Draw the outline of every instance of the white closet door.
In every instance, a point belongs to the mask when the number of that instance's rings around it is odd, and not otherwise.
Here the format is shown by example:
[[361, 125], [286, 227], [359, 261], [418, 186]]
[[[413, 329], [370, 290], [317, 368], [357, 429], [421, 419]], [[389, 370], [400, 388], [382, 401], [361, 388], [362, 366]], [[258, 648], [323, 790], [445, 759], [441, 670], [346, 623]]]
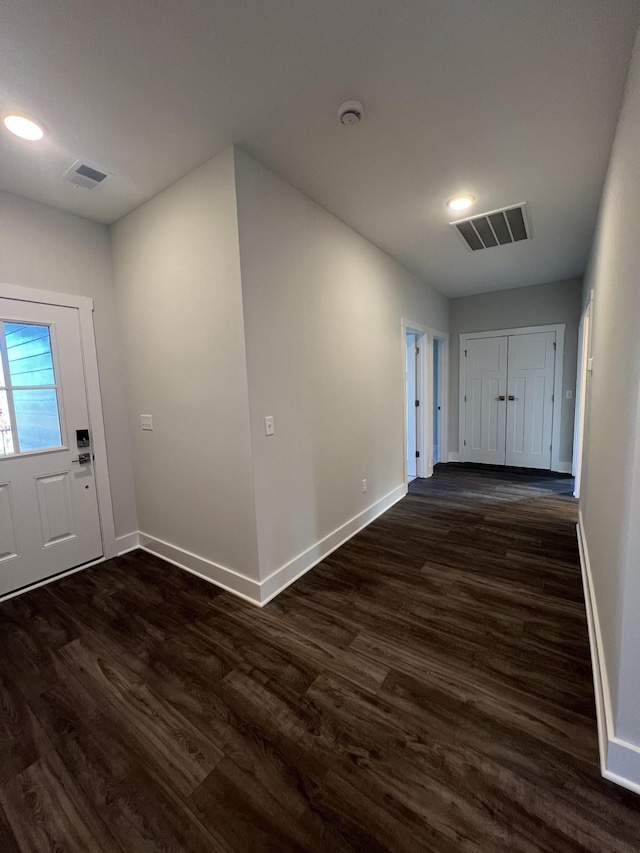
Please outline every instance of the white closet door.
[[552, 332], [508, 336], [508, 373], [506, 415], [506, 464], [510, 466], [551, 469], [551, 455], [556, 333]]
[[464, 459], [470, 462], [505, 465], [505, 435], [508, 337], [485, 337], [467, 340], [466, 372], [465, 435]]

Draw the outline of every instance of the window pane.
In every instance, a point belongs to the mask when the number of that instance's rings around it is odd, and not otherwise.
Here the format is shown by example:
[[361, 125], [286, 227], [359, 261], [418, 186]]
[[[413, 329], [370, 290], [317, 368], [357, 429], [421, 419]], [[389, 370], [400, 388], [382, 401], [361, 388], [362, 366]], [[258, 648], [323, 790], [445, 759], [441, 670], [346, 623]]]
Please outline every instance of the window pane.
[[4, 455], [14, 452], [14, 446], [6, 391], [0, 391], [0, 455]]
[[14, 403], [20, 449], [24, 451], [55, 447], [61, 446], [61, 435], [58, 410], [57, 393], [55, 389], [40, 389], [36, 390], [20, 390], [14, 392]]
[[11, 383], [18, 386], [51, 385], [55, 383], [52, 359], [49, 327], [45, 325], [21, 324], [16, 324], [5, 322], [5, 333]]

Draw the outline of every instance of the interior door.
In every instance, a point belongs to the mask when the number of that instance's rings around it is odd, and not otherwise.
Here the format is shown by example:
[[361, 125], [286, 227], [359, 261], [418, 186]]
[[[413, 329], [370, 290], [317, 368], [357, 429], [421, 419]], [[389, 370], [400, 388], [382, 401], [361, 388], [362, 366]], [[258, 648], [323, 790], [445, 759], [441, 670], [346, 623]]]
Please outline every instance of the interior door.
[[5, 299], [0, 301], [0, 595], [100, 557], [103, 553], [90, 441], [89, 422], [77, 309]]
[[510, 466], [551, 469], [551, 455], [556, 332], [509, 335], [508, 348], [508, 369], [506, 443], [506, 464]]
[[505, 441], [508, 340], [506, 336], [468, 339], [466, 355], [465, 423], [465, 437], [464, 457], [467, 461], [479, 463], [505, 465]]

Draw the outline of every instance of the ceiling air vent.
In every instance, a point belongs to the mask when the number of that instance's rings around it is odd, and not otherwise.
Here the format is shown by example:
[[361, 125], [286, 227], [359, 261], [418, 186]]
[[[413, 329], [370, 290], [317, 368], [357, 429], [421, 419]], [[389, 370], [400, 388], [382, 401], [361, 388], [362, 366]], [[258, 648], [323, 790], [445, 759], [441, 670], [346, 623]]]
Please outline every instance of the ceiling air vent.
[[450, 223], [457, 231], [469, 249], [474, 251], [531, 239], [531, 230], [527, 216], [526, 203], [520, 204]]
[[102, 182], [107, 176], [107, 174], [79, 160], [77, 160], [67, 171], [63, 177], [74, 184], [88, 189], [92, 189]]

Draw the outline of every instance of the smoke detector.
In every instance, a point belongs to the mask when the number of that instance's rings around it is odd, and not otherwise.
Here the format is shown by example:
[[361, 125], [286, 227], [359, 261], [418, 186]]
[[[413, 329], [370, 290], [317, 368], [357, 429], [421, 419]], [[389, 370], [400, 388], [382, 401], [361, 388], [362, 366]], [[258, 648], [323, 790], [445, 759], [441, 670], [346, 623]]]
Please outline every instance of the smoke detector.
[[363, 113], [363, 107], [362, 103], [356, 100], [349, 100], [342, 102], [338, 108], [338, 116], [341, 123], [346, 126], [355, 125], [361, 121]]

